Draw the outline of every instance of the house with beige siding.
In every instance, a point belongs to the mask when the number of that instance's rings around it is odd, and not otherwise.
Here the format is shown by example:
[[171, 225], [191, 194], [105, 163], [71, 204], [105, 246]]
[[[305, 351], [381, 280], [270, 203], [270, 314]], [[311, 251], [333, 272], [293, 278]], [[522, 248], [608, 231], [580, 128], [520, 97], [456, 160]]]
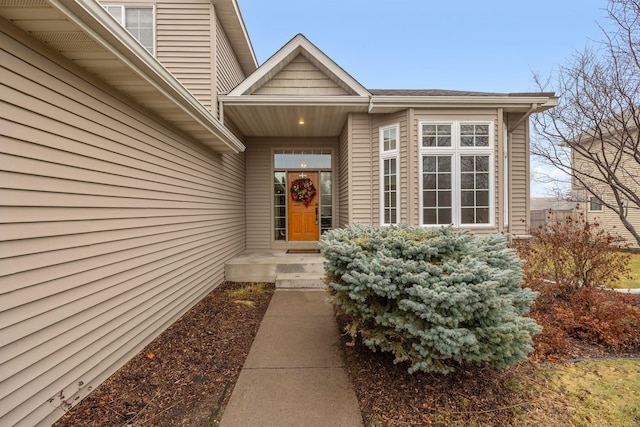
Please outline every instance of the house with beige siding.
[[[637, 148], [632, 148], [640, 139], [636, 127], [627, 127], [627, 137], [618, 134], [612, 142], [605, 138], [604, 141], [585, 136], [580, 145], [572, 148], [572, 165], [574, 172], [572, 179], [572, 193], [577, 202], [578, 210], [582, 212], [588, 221], [597, 222], [606, 230], [623, 238], [632, 247], [638, 248], [638, 240], [630, 228], [636, 233], [640, 233], [640, 210], [638, 206], [640, 191], [640, 184], [637, 178], [640, 174], [640, 164], [637, 157]], [[627, 150], [620, 150], [621, 146], [631, 147]], [[615, 183], [615, 192], [610, 183]]]
[[235, 0], [127, 0], [98, 2], [94, 0], [0, 0], [0, 425], [48, 425], [61, 416], [66, 403], [84, 397], [222, 281], [226, 262], [245, 251], [315, 247], [323, 231], [356, 223], [380, 225], [406, 223], [428, 227], [448, 225], [517, 238], [527, 233], [529, 189], [529, 115], [557, 105], [553, 93], [486, 93], [434, 90], [373, 90], [364, 87], [301, 34], [296, 36], [259, 67]]

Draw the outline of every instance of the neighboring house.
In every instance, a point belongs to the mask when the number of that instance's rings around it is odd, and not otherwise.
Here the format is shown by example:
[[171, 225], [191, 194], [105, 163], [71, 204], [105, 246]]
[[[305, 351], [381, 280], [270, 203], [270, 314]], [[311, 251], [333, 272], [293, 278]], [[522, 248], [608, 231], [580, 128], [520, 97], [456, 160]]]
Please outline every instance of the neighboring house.
[[[591, 222], [597, 221], [602, 227], [612, 233], [619, 235], [625, 239], [628, 244], [632, 247], [638, 248], [639, 246], [636, 239], [626, 227], [617, 213], [603, 204], [603, 200], [611, 203], [615, 202], [614, 198], [609, 191], [604, 189], [600, 192], [595, 191], [596, 195], [580, 185], [575, 186], [575, 192], [580, 194], [578, 206], [581, 211], [585, 214], [585, 218]], [[624, 205], [625, 219], [631, 223], [638, 232], [640, 232], [640, 211], [625, 201]], [[640, 193], [640, 186], [637, 191]]]
[[[583, 212], [588, 221], [597, 221], [608, 231], [621, 236], [633, 247], [639, 247], [637, 240], [627, 228], [619, 214], [606, 205], [618, 206], [618, 202], [610, 185], [606, 183], [608, 170], [613, 171], [612, 176], [618, 181], [620, 186], [626, 188], [627, 195], [621, 192], [620, 199], [624, 220], [633, 226], [638, 234], [640, 231], [640, 211], [637, 202], [637, 198], [640, 193], [640, 164], [637, 157], [638, 146], [634, 147], [637, 153], [612, 151], [619, 141], [614, 142], [611, 146], [604, 145], [604, 151], [602, 142], [583, 142], [583, 146], [596, 153], [603, 163], [608, 162], [610, 168], [602, 168], [603, 172], [591, 161], [574, 149], [572, 153], [572, 164], [581, 180], [574, 176], [572, 183], [572, 192], [578, 201], [579, 210]], [[632, 134], [632, 138], [638, 141], [638, 136]], [[630, 201], [629, 197], [635, 197], [636, 200]]]
[[[371, 90], [363, 87], [302, 35], [298, 35], [259, 68], [235, 0], [141, 0], [98, 3], [93, 0], [0, 1], [0, 366], [0, 425], [49, 424], [61, 416], [65, 403], [86, 395], [224, 279], [224, 263], [246, 249], [281, 249], [316, 245], [322, 231], [355, 223], [437, 226], [451, 224], [481, 233], [503, 233], [513, 238], [527, 234], [529, 193], [529, 115], [558, 104], [550, 93], [499, 94], [432, 90]], [[291, 200], [290, 186], [296, 179], [311, 179], [318, 192], [309, 205]]]

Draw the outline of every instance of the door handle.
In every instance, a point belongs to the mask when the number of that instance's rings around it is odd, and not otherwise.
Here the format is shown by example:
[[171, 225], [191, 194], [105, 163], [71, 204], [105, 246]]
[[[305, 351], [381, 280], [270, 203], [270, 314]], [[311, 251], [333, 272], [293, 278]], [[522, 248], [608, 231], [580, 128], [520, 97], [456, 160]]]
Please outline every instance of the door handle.
[[315, 210], [315, 223], [317, 226], [318, 222], [318, 208], [316, 205]]

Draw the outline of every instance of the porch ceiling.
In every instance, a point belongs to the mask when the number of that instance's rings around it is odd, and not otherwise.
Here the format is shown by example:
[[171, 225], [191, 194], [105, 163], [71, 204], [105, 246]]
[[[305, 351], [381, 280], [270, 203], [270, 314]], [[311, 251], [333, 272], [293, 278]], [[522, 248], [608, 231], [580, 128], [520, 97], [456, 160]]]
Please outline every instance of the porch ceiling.
[[[233, 105], [224, 104], [224, 121], [232, 121], [244, 136], [251, 137], [335, 137], [339, 136], [349, 113], [362, 112], [366, 113], [368, 109], [368, 99], [366, 98], [360, 102], [343, 105], [334, 105], [330, 103], [291, 105]], [[304, 120], [304, 125], [299, 124], [300, 119]], [[310, 102], [309, 97], [305, 101]]]

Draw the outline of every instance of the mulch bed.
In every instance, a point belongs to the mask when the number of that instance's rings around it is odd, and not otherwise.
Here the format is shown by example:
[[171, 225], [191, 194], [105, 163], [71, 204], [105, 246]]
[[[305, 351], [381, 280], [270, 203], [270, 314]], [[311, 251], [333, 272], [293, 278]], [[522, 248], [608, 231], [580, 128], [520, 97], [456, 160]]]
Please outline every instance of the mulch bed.
[[[387, 353], [373, 353], [357, 339], [356, 346], [345, 346], [345, 364], [359, 400], [365, 426], [426, 426], [475, 425], [498, 426], [512, 425], [513, 411], [513, 395], [503, 385], [517, 376], [526, 376], [526, 371], [532, 370], [531, 366], [521, 364], [516, 368], [498, 370], [487, 366], [475, 367], [458, 366], [454, 372], [447, 375], [418, 373], [412, 374], [407, 373], [408, 365], [393, 365], [393, 356]], [[348, 317], [340, 315], [337, 320], [342, 328], [348, 321]], [[351, 336], [343, 336], [344, 342], [351, 341]], [[455, 419], [456, 424], [447, 424]], [[495, 408], [506, 408], [496, 412]]]
[[241, 284], [227, 282], [219, 286], [189, 311], [81, 402], [62, 417], [54, 426], [66, 426], [208, 426], [220, 415], [229, 398], [271, 298], [273, 285], [268, 285], [268, 291], [253, 299], [254, 306], [234, 302], [228, 295], [229, 290], [238, 288]]
[[[223, 283], [74, 408], [66, 413], [55, 426], [215, 426], [229, 398], [271, 297], [271, 289], [255, 300], [255, 307], [234, 303], [227, 293], [241, 284]], [[534, 357], [508, 369], [494, 369], [487, 366], [458, 366], [455, 372], [448, 375], [426, 374], [408, 374], [405, 366], [393, 364], [393, 357], [386, 353], [374, 353], [362, 345], [346, 346], [351, 337], [344, 336], [345, 365], [353, 383], [360, 405], [365, 426], [507, 426], [554, 425], [553, 420], [561, 419], [567, 408], [560, 402], [540, 395], [533, 383], [538, 381], [535, 371], [542, 362]], [[640, 357], [640, 349], [617, 351], [572, 340], [564, 359], [583, 357]], [[541, 415], [541, 420], [523, 420], [517, 416], [524, 410]], [[342, 315], [338, 317], [339, 327], [343, 328], [348, 319]], [[515, 397], [512, 391], [515, 383], [522, 387]]]
[[[536, 372], [541, 363], [533, 357], [512, 367], [501, 369], [495, 369], [488, 366], [457, 366], [455, 371], [447, 375], [420, 373], [408, 374], [408, 365], [393, 365], [393, 356], [387, 353], [373, 353], [358, 341], [355, 346], [345, 346], [351, 340], [351, 336], [344, 336], [345, 364], [358, 398], [365, 426], [436, 426], [440, 427], [465, 426], [519, 426], [544, 425], [549, 427], [567, 425], [562, 421], [569, 410], [561, 399], [551, 399], [541, 394]], [[640, 357], [640, 349], [619, 351], [609, 351], [605, 348], [572, 340], [567, 359], [574, 357]], [[518, 415], [524, 412], [539, 414], [539, 420], [524, 419]], [[338, 321], [343, 328], [348, 318], [340, 314]], [[514, 386], [519, 389], [516, 396], [513, 392]]]
[[[569, 344], [563, 354], [556, 354], [552, 357], [542, 357], [534, 352], [529, 359], [509, 368], [495, 369], [488, 366], [457, 366], [455, 372], [445, 375], [407, 372], [408, 365], [393, 365], [393, 356], [387, 353], [374, 353], [357, 340], [355, 346], [347, 346], [352, 338], [346, 334], [342, 336], [345, 352], [345, 364], [357, 394], [365, 426], [529, 426], [534, 425], [565, 426], [569, 409], [560, 396], [550, 397], [541, 393], [545, 381], [536, 373], [541, 365], [574, 359], [611, 358], [640, 358], [640, 347], [615, 350], [599, 345], [586, 343], [574, 338], [568, 338]], [[338, 315], [339, 326], [343, 331], [349, 319], [346, 315]], [[526, 411], [528, 418], [520, 416]], [[514, 395], [514, 387], [519, 391]], [[535, 421], [530, 416], [537, 416]]]

